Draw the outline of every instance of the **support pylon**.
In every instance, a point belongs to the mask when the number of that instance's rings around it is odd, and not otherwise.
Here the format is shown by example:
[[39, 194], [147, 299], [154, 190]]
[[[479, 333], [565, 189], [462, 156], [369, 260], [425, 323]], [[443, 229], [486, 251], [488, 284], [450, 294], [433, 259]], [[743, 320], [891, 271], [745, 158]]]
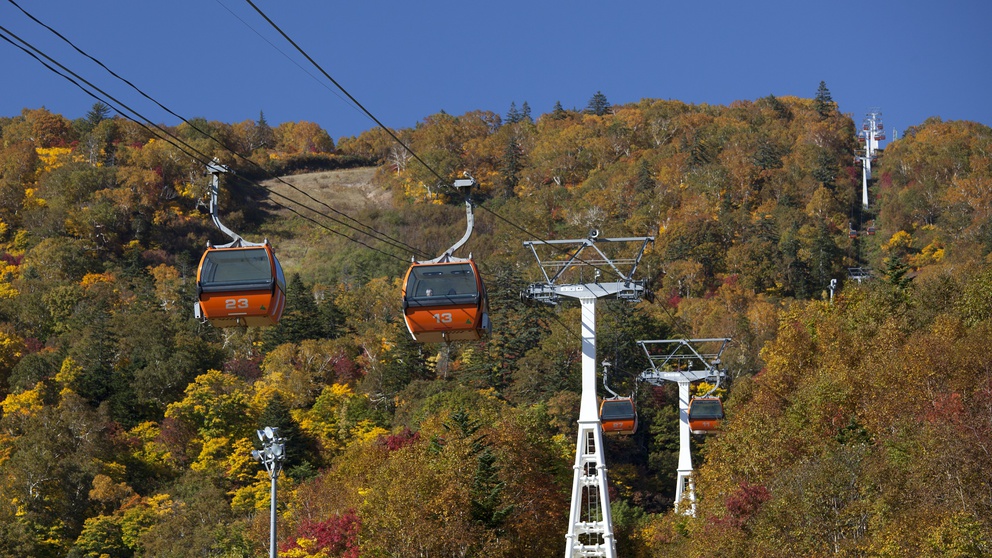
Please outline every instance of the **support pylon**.
[[[582, 324], [582, 389], [572, 487], [572, 493], [565, 553], [566, 558], [590, 557], [617, 558], [613, 531], [603, 439], [596, 394], [596, 330], [595, 311], [596, 301], [601, 298], [616, 298], [633, 302], [639, 301], [644, 293], [644, 283], [631, 278], [649, 241], [653, 241], [653, 237], [601, 239], [596, 230], [586, 239], [525, 242], [538, 260], [546, 281], [531, 285], [522, 296], [554, 306], [564, 297], [578, 300], [581, 306]], [[607, 257], [597, 245], [607, 246], [634, 241], [642, 244], [635, 258], [620, 259]], [[567, 259], [542, 260], [537, 251], [537, 246], [571, 245], [574, 250]], [[569, 271], [575, 267], [595, 267], [595, 282], [562, 284]], [[601, 282], [603, 274], [616, 275], [617, 281]], [[617, 265], [630, 266], [629, 271], [621, 272]]]
[[651, 365], [650, 369], [641, 373], [638, 379], [654, 385], [662, 385], [666, 380], [678, 384], [680, 445], [675, 500], [676, 512], [691, 516], [696, 516], [696, 500], [691, 453], [691, 434], [689, 418], [690, 388], [692, 381], [714, 381], [718, 386], [725, 373], [721, 367], [721, 355], [730, 338], [710, 338], [706, 339], [691, 339], [643, 340], [637, 342], [643, 349]]

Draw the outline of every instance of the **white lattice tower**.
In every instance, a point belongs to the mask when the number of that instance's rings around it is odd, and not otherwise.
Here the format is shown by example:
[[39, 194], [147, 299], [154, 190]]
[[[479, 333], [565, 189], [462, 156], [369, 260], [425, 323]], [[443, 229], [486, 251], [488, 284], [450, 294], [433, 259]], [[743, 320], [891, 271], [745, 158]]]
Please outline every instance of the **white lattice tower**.
[[868, 183], [871, 179], [871, 163], [877, 156], [879, 141], [885, 140], [884, 127], [881, 118], [881, 112], [877, 109], [871, 109], [864, 120], [861, 131], [859, 134], [859, 140], [863, 142], [864, 148], [863, 155], [857, 155], [856, 160], [862, 162], [863, 172], [863, 181], [862, 202], [864, 207], [867, 208], [869, 204], [868, 193]]
[[[615, 298], [637, 303], [645, 293], [644, 283], [631, 279], [647, 245], [654, 237], [614, 238], [600, 238], [596, 230], [586, 239], [524, 242], [535, 255], [544, 275], [545, 282], [532, 284], [523, 295], [529, 299], [553, 305], [557, 304], [564, 298], [577, 299], [581, 305], [582, 327], [581, 396], [568, 531], [566, 535], [565, 558], [591, 557], [617, 558], [613, 531], [603, 439], [596, 394], [596, 326], [595, 313], [596, 301], [601, 298]], [[608, 257], [600, 247], [640, 242], [640, 250], [633, 258]], [[575, 268], [594, 268], [594, 282], [566, 282]], [[560, 252], [550, 259], [539, 257], [538, 247], [554, 248]], [[615, 276], [613, 281], [599, 281], [605, 277]]]
[[678, 385], [679, 403], [679, 421], [680, 443], [675, 500], [676, 511], [692, 516], [696, 515], [696, 502], [691, 453], [691, 433], [689, 419], [690, 383], [704, 380], [719, 383], [725, 373], [720, 367], [722, 353], [730, 339], [725, 338], [643, 340], [637, 342], [643, 349], [651, 365], [651, 369], [645, 371], [639, 376], [639, 380], [655, 385], [661, 385], [665, 382], [674, 382]]

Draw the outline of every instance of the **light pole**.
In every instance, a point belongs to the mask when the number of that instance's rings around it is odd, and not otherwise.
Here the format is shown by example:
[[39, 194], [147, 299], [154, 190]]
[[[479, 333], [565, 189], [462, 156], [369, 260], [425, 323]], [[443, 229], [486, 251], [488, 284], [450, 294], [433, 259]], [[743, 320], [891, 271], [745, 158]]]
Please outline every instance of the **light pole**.
[[268, 473], [271, 481], [270, 504], [270, 558], [277, 558], [276, 537], [276, 487], [278, 475], [282, 467], [282, 463], [285, 458], [285, 448], [284, 439], [278, 436], [278, 427], [266, 427], [261, 430], [257, 430], [257, 435], [263, 446], [263, 450], [252, 450], [252, 458], [262, 462]]

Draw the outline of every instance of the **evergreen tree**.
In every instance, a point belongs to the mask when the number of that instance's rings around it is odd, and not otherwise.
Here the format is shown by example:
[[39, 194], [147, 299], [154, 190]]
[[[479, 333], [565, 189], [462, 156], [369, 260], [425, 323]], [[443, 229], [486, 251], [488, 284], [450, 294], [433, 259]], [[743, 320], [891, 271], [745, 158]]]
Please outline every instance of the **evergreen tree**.
[[824, 81], [821, 81], [814, 99], [814, 108], [821, 117], [825, 118], [828, 116], [835, 110], [836, 106], [832, 99], [832, 97]]
[[73, 126], [79, 133], [83, 141], [93, 143], [96, 139], [88, 136], [99, 123], [109, 118], [112, 109], [107, 105], [98, 101], [91, 108], [84, 117], [73, 122]]
[[586, 114], [592, 114], [598, 116], [602, 116], [611, 111], [611, 106], [606, 97], [601, 91], [597, 91], [590, 100], [585, 110]]
[[835, 180], [836, 176], [839, 171], [834, 158], [829, 151], [825, 149], [821, 149], [817, 155], [815, 166], [811, 172], [814, 179], [825, 187], [832, 191], [835, 189]]
[[551, 113], [551, 118], [554, 120], [561, 120], [567, 117], [567, 113], [563, 108], [560, 101], [556, 101], [556, 102]]
[[332, 339], [340, 337], [343, 333], [343, 325], [345, 322], [345, 317], [343, 312], [334, 301], [332, 297], [324, 297], [319, 302], [317, 306], [323, 331], [323, 337]]
[[256, 123], [256, 137], [253, 143], [258, 147], [267, 148], [271, 148], [275, 146], [275, 135], [273, 130], [267, 122], [262, 111], [260, 111], [258, 120]]
[[259, 417], [259, 429], [266, 427], [274, 427], [279, 429], [278, 434], [284, 441], [285, 456], [283, 466], [288, 475], [299, 481], [311, 477], [315, 472], [315, 466], [319, 464], [319, 452], [316, 442], [309, 436], [298, 428], [291, 415], [289, 406], [278, 392], [274, 392]]
[[488, 447], [484, 447], [477, 456], [477, 464], [471, 492], [470, 511], [472, 519], [489, 529], [502, 534], [504, 521], [516, 509], [514, 504], [503, 505], [506, 483], [499, 478], [499, 468], [496, 462], [497, 458]]
[[912, 278], [906, 276], [910, 270], [909, 266], [900, 258], [896, 257], [890, 257], [885, 260], [886, 268], [884, 274], [888, 283], [900, 291], [906, 289], [910, 283]]
[[479, 388], [491, 387], [502, 393], [512, 385], [511, 377], [517, 369], [521, 358], [538, 344], [547, 331], [541, 319], [548, 314], [545, 307], [527, 305], [518, 294], [526, 289], [526, 284], [516, 268], [504, 266], [492, 269], [487, 279], [491, 307], [502, 309], [493, 315], [493, 333], [481, 350], [474, 354], [471, 361], [464, 364], [459, 370], [459, 381]]
[[531, 109], [528, 103], [524, 101], [521, 107], [520, 116], [521, 114], [521, 121], [533, 122], [531, 113]]
[[638, 168], [635, 185], [635, 190], [639, 192], [646, 192], [653, 191], [657, 184], [654, 178], [647, 160], [642, 159]]
[[523, 161], [522, 150], [516, 137], [511, 136], [504, 151], [499, 170], [500, 172], [500, 181], [503, 187], [504, 197], [510, 198], [519, 182], [519, 175], [523, 166]]
[[506, 124], [513, 124], [519, 122], [521, 119], [521, 115], [516, 106], [515, 102], [511, 102], [509, 110], [506, 116]]
[[286, 297], [286, 307], [282, 317], [276, 326], [266, 329], [265, 334], [265, 345], [267, 350], [284, 343], [298, 343], [303, 340], [325, 338], [327, 330], [322, 322], [321, 312], [312, 294], [312, 288], [304, 283], [298, 274], [293, 274], [288, 282]]
[[86, 120], [90, 127], [90, 128], [94, 127], [102, 121], [109, 117], [111, 110], [109, 106], [102, 102], [99, 101], [92, 106], [90, 111], [86, 114]]

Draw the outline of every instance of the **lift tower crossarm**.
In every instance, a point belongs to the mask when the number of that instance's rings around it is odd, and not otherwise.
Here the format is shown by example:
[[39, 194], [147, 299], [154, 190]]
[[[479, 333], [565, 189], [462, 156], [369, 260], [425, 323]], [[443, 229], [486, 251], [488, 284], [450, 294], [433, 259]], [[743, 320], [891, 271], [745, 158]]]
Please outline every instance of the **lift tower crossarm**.
[[[562, 297], [581, 299], [586, 298], [616, 298], [637, 303], [645, 292], [645, 281], [635, 281], [633, 277], [648, 244], [654, 241], [654, 237], [599, 238], [599, 231], [592, 231], [589, 238], [581, 239], [528, 241], [523, 244], [530, 248], [538, 263], [544, 277], [545, 282], [531, 284], [522, 295], [527, 298], [555, 306]], [[618, 245], [625, 243], [641, 243], [634, 257], [612, 258], [606, 255], [600, 247], [606, 245]], [[596, 276], [593, 282], [563, 283], [566, 272], [584, 267], [594, 267]], [[574, 246], [565, 259], [542, 259], [537, 250], [538, 246], [570, 246]], [[616, 280], [611, 282], [602, 282], [600, 278], [604, 270]], [[591, 252], [593, 256], [586, 259], [587, 252]], [[621, 270], [621, 266], [629, 267], [628, 271]]]
[[[617, 278], [626, 283], [630, 283], [648, 243], [653, 241], [655, 237], [636, 237], [599, 239], [598, 232], [594, 231], [589, 238], [582, 239], [562, 240], [525, 241], [524, 245], [530, 249], [537, 260], [548, 285], [554, 285], [564, 272], [570, 268], [581, 265], [594, 267], [607, 266], [616, 274]], [[608, 258], [596, 244], [601, 243], [626, 243], [629, 242], [642, 242], [641, 248], [635, 257], [614, 259]], [[542, 260], [535, 247], [544, 245], [554, 246], [569, 245], [575, 246], [574, 252], [570, 254], [566, 260]], [[578, 256], [588, 248], [594, 250], [598, 257], [591, 259]], [[626, 274], [619, 269], [617, 265], [630, 265], [631, 269]], [[550, 276], [548, 272], [556, 268], [557, 272]]]
[[[637, 341], [651, 364], [651, 369], [641, 373], [640, 380], [654, 383], [664, 381], [678, 381], [684, 378], [690, 381], [698, 381], [710, 379], [720, 380], [724, 373], [720, 368], [722, 353], [731, 338], [704, 338], [691, 340], [683, 339], [645, 340]], [[701, 347], [706, 347], [711, 350], [703, 351]]]

